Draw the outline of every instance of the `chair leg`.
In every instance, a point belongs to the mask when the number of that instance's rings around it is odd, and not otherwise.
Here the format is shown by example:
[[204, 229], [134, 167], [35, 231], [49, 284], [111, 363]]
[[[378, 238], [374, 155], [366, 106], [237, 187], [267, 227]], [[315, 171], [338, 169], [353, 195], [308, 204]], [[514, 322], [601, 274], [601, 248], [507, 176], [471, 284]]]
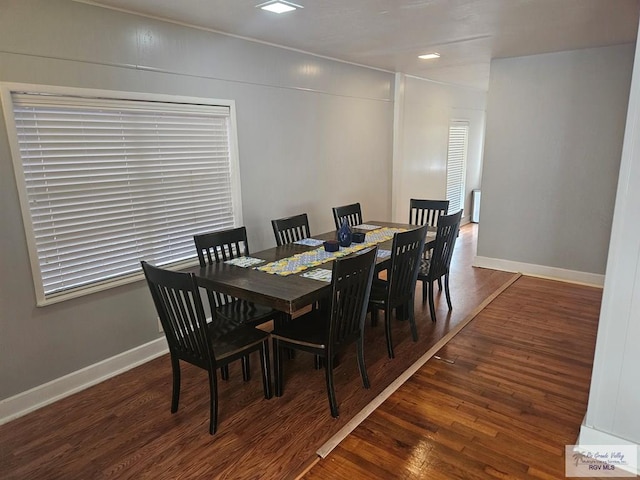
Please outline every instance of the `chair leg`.
[[221, 378], [226, 381], [227, 380], [229, 379], [229, 369], [228, 365], [223, 365], [225, 366], [221, 367]]
[[242, 357], [241, 361], [242, 363], [243, 379], [245, 382], [250, 380], [251, 374], [250, 360], [249, 355], [246, 355]]
[[413, 300], [408, 304], [406, 305], [406, 309], [411, 330], [413, 342], [418, 342], [418, 336], [416, 323], [415, 318], [415, 312], [413, 306]]
[[436, 320], [436, 316], [434, 302], [434, 293], [433, 282], [427, 282], [429, 283], [428, 288], [428, 297], [430, 312], [431, 318], [434, 323]]
[[428, 294], [427, 293], [428, 284], [427, 286], [428, 280], [422, 280], [422, 303], [423, 305], [426, 303]]
[[284, 325], [289, 321], [291, 317], [289, 315], [284, 313], [279, 313], [274, 319], [274, 329], [276, 330], [280, 328]]
[[444, 278], [445, 292], [447, 302], [449, 310], [450, 312], [452, 309], [452, 304], [450, 295], [449, 282], [449, 274], [447, 273]]
[[314, 367], [316, 370], [320, 370], [323, 366], [321, 357], [318, 355], [314, 355]]
[[391, 332], [391, 308], [387, 308], [385, 311], [385, 329], [387, 344], [388, 354], [389, 358], [394, 358], [394, 355]]
[[178, 409], [179, 400], [180, 392], [180, 367], [178, 358], [171, 356], [171, 363], [173, 375], [172, 398], [171, 409], [171, 413], [175, 413]]
[[378, 309], [376, 308], [372, 308], [371, 311], [371, 326], [373, 327], [377, 325], [378, 321]]
[[333, 360], [332, 356], [328, 355], [324, 358], [325, 362], [325, 375], [329, 402], [331, 411], [331, 415], [335, 418], [339, 416], [338, 408], [336, 399], [335, 395], [335, 391], [333, 373]]
[[[284, 313], [282, 313], [276, 317], [274, 324], [276, 330], [281, 326], [288, 324], [292, 319], [291, 315]], [[295, 349], [287, 349], [287, 354], [289, 359], [295, 359]]]
[[361, 333], [360, 339], [359, 337], [357, 344], [358, 364], [363, 384], [366, 389], [370, 388], [370, 384], [364, 358], [364, 337]]
[[209, 373], [210, 399], [210, 421], [209, 432], [211, 435], [215, 434], [217, 429], [218, 415], [218, 408], [217, 385], [217, 378], [215, 370], [210, 370]]
[[283, 370], [281, 354], [281, 348], [279, 344], [279, 340], [273, 338], [274, 370], [275, 395], [278, 397], [282, 397], [283, 387]]
[[437, 281], [438, 285], [438, 288], [441, 293], [442, 290], [442, 284], [441, 277], [438, 277]]
[[269, 353], [269, 349], [268, 340], [264, 339], [266, 340], [261, 344], [260, 353], [260, 358], [262, 371], [262, 375], [264, 394], [266, 400], [272, 398], [270, 371]]

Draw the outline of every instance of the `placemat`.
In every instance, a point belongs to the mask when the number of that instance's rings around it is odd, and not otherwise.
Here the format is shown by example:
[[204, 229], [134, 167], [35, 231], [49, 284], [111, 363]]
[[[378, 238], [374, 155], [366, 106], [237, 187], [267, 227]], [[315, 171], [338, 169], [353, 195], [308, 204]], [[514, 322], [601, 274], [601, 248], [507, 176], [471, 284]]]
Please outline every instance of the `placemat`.
[[374, 230], [382, 228], [382, 227], [378, 225], [366, 224], [359, 224], [352, 227], [353, 229], [368, 230]]
[[302, 273], [301, 276], [303, 277], [321, 281], [326, 282], [331, 282], [332, 276], [332, 270], [328, 269], [320, 268], [315, 268]]
[[256, 265], [265, 262], [265, 260], [257, 258], [251, 257], [242, 256], [223, 262], [225, 263], [237, 266], [244, 267], [248, 267]]
[[323, 244], [323, 241], [321, 240], [316, 239], [312, 238], [307, 238], [292, 242], [295, 244], [310, 246], [319, 246]]

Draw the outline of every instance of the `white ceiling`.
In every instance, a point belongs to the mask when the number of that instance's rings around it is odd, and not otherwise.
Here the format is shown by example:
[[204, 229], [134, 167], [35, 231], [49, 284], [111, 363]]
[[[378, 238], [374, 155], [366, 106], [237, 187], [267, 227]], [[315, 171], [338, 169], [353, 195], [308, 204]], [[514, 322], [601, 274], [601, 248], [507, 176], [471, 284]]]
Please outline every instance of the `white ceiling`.
[[[445, 82], [487, 89], [490, 59], [634, 42], [637, 34], [640, 0], [292, 0], [305, 8], [279, 15], [255, 8], [262, 0], [77, 0], [219, 31], [358, 64]], [[418, 60], [417, 55], [434, 50], [442, 55], [438, 60]]]

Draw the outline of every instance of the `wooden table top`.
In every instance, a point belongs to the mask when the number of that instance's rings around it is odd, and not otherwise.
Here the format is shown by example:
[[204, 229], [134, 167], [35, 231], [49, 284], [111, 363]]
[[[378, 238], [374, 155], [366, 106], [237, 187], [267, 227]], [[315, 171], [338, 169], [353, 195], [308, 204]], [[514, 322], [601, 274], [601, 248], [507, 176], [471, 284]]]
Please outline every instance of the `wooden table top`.
[[[194, 273], [200, 286], [275, 309], [290, 314], [325, 297], [330, 294], [330, 284], [325, 282], [303, 277], [299, 274], [283, 276], [228, 264], [222, 262], [205, 267], [195, 266], [183, 271]], [[297, 244], [290, 244], [255, 252], [250, 252], [249, 256], [271, 262], [316, 248]], [[418, 227], [412, 225], [368, 220], [367, 224], [385, 227], [413, 229]], [[335, 238], [335, 230], [319, 235], [312, 235], [312, 238], [324, 240]], [[424, 248], [431, 248], [435, 240], [435, 233], [430, 231]], [[378, 268], [384, 268], [390, 257], [376, 259]], [[391, 249], [392, 239], [377, 245], [381, 249]], [[331, 268], [331, 263], [327, 262], [322, 268]]]

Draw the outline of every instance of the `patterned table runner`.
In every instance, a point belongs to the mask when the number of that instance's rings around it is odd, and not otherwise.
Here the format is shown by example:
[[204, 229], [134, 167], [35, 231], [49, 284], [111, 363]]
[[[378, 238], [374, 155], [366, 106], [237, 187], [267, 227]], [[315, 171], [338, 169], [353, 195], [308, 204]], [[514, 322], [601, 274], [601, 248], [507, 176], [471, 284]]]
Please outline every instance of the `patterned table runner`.
[[260, 266], [254, 268], [267, 273], [285, 276], [299, 273], [337, 258], [342, 257], [367, 248], [391, 239], [395, 233], [405, 231], [405, 229], [397, 228], [384, 227], [377, 230], [367, 233], [363, 243], [353, 243], [348, 247], [341, 247], [337, 252], [326, 252], [323, 247], [318, 248]]

